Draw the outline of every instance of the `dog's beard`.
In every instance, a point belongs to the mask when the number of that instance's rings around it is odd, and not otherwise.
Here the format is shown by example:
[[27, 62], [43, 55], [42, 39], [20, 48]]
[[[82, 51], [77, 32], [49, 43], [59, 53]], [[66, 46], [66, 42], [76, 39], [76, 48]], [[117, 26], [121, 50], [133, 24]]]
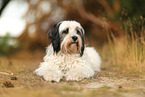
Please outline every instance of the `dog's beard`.
[[76, 41], [74, 42], [71, 38], [69, 39], [64, 40], [66, 41], [62, 41], [61, 48], [61, 52], [66, 53], [72, 54], [73, 53], [80, 53], [81, 52], [81, 48], [82, 42], [80, 38]]

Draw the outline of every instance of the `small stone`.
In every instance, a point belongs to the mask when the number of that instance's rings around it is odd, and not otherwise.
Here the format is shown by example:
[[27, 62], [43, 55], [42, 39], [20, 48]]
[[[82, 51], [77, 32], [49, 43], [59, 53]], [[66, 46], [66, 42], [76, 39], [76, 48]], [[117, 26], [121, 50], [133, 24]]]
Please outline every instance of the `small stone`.
[[11, 80], [17, 80], [17, 77], [15, 76], [11, 76]]
[[53, 80], [50, 82], [54, 83], [56, 81]]
[[123, 87], [120, 85], [117, 87], [120, 89]]

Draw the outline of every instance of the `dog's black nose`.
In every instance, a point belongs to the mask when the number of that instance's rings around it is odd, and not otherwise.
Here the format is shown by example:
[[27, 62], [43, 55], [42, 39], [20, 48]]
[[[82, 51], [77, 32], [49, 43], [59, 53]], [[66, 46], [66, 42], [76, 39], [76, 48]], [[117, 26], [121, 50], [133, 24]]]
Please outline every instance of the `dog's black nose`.
[[74, 36], [72, 37], [73, 41], [75, 41], [79, 38], [76, 36]]

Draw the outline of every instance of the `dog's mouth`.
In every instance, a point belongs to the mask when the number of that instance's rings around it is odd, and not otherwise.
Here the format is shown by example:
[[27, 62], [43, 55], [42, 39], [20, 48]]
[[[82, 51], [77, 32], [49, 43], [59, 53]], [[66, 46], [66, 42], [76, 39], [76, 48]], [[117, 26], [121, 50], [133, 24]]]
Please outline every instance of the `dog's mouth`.
[[76, 46], [78, 51], [78, 45], [79, 47], [78, 42], [72, 42], [68, 45], [70, 46], [73, 45], [71, 46]]
[[79, 40], [74, 41], [70, 39], [71, 40], [69, 40], [61, 45], [61, 52], [65, 53], [74, 54], [80, 54], [81, 50], [81, 40], [77, 39]]
[[78, 52], [79, 48], [79, 43], [77, 42], [71, 42], [70, 44], [69, 42], [68, 49], [69, 54], [71, 51], [71, 53], [74, 52]]
[[69, 46], [73, 44], [76, 44], [78, 47], [78, 42], [71, 42], [69, 45]]

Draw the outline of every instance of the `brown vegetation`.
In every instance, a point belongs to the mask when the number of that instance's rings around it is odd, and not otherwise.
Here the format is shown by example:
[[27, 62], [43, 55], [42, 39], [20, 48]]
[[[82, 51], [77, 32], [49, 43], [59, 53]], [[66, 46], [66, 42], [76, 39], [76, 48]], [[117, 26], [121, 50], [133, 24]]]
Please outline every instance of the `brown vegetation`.
[[[48, 1], [44, 1], [38, 0], [40, 1], [35, 4], [34, 5], [31, 1], [27, 0], [29, 7], [28, 11], [25, 16], [25, 17], [27, 20], [27, 25], [24, 32], [19, 38], [20, 43], [24, 43], [28, 45], [29, 46], [39, 45], [44, 47], [47, 46], [48, 42], [47, 37], [47, 32], [51, 26], [60, 21], [65, 20], [76, 20], [82, 24], [85, 28], [86, 34], [94, 35], [95, 37], [99, 37], [101, 40], [101, 42], [105, 40], [106, 40], [106, 35], [112, 33], [113, 33], [117, 36], [122, 36], [122, 30], [120, 29], [118, 24], [112, 21], [105, 19], [104, 14], [103, 14], [98, 11], [96, 15], [96, 11], [93, 11], [93, 9], [95, 8], [91, 7], [94, 3], [99, 5], [100, 6], [95, 9], [96, 10], [104, 11], [101, 9], [104, 9], [106, 11], [110, 18], [112, 17], [115, 12], [113, 11], [117, 8], [112, 9], [108, 3], [104, 0], [89, 1], [87, 0], [72, 0], [66, 1], [68, 0], [62, 0], [54, 1], [52, 0]], [[48, 3], [51, 9], [46, 12], [44, 12], [41, 8], [42, 3]], [[95, 30], [101, 30], [97, 32]], [[118, 5], [120, 4], [116, 2]], [[55, 16], [55, 20], [54, 18]]]

